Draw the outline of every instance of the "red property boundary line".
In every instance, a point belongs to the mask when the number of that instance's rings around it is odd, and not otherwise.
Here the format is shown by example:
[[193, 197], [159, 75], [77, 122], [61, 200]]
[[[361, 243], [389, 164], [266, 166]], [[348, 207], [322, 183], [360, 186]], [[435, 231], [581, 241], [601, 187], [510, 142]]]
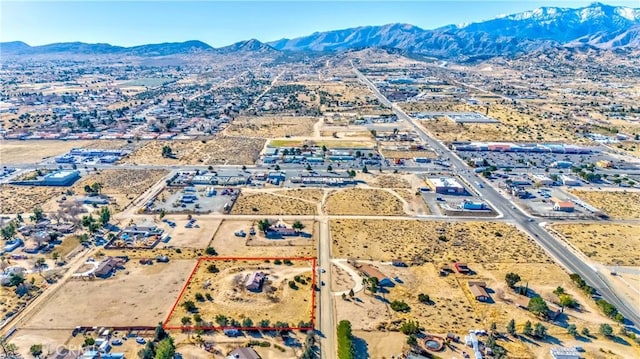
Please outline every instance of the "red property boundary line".
[[[163, 329], [168, 330], [223, 330], [227, 329], [246, 330], [275, 331], [284, 329], [291, 330], [298, 330], [303, 331], [315, 329], [315, 290], [317, 283], [316, 273], [317, 263], [317, 258], [313, 257], [200, 257], [181, 290], [168, 315], [162, 324]], [[312, 261], [311, 304], [311, 327], [289, 327], [285, 328], [267, 327], [242, 327], [220, 326], [171, 326], [167, 325], [184, 294], [192, 279], [202, 262], [211, 261], [226, 261], [229, 260], [236, 260], [259, 261], [263, 262], [269, 260]]]

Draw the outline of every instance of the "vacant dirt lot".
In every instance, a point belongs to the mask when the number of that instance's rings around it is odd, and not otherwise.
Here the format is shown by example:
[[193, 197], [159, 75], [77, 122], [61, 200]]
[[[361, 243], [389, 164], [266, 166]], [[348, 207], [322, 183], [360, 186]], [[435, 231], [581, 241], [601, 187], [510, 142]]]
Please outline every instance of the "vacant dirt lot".
[[512, 263], [535, 263], [548, 262], [549, 258], [534, 242], [516, 228], [503, 223], [489, 222], [454, 222], [403, 220], [373, 220], [341, 219], [330, 221], [333, 250], [335, 256], [341, 258], [354, 258], [383, 260], [387, 261], [396, 258], [421, 262], [448, 262], [456, 260], [464, 262], [493, 263], [497, 262]]
[[90, 144], [92, 141], [72, 141], [44, 140], [40, 141], [36, 140], [30, 140], [26, 141], [0, 141], [0, 162], [4, 165], [27, 163], [38, 163], [47, 158], [64, 154], [74, 147], [84, 147]]
[[290, 189], [282, 191], [275, 192], [278, 194], [298, 198], [312, 202], [319, 203], [322, 199], [324, 194], [324, 190], [320, 189]]
[[[247, 165], [252, 164], [258, 159], [260, 151], [264, 148], [265, 139], [248, 138], [244, 137], [231, 137], [219, 136], [214, 138], [200, 141], [193, 140], [189, 141], [152, 141], [147, 143], [138, 149], [122, 161], [123, 163], [146, 164], [190, 164], [213, 165], [223, 164], [240, 165]], [[170, 146], [176, 158], [175, 159], [162, 157], [162, 148], [166, 145]]]
[[317, 210], [317, 204], [313, 202], [274, 193], [266, 193], [257, 191], [251, 192], [247, 190], [243, 190], [232, 208], [231, 214], [253, 214], [276, 215], [305, 215], [316, 214]]
[[242, 117], [235, 119], [225, 131], [226, 134], [232, 136], [240, 136], [266, 138], [272, 138], [290, 136], [313, 136], [313, 125], [319, 120], [313, 117], [296, 117], [266, 116], [264, 117]]
[[382, 149], [380, 152], [385, 158], [390, 159], [402, 159], [423, 158], [436, 158], [435, 152], [431, 151], [403, 151], [387, 149]]
[[372, 149], [375, 145], [373, 141], [340, 140], [335, 140], [331, 139], [314, 141], [316, 140], [303, 140], [287, 139], [285, 140], [272, 140], [269, 142], [269, 146], [274, 147], [299, 147], [305, 144], [309, 146], [316, 146], [320, 147], [325, 146], [330, 149], [336, 148], [343, 149]]
[[167, 223], [159, 223], [158, 226], [164, 229], [171, 238], [167, 244], [160, 243], [159, 248], [166, 246], [170, 246], [182, 248], [206, 248], [212, 240], [214, 235], [223, 220], [219, 219], [214, 219], [198, 216], [192, 216], [196, 220], [195, 224], [200, 228], [185, 228], [185, 224], [187, 224], [188, 220], [186, 215], [170, 215], [165, 218], [176, 223], [174, 228], [169, 227]]
[[[292, 261], [292, 265], [278, 264], [273, 261], [218, 260], [201, 262], [167, 325], [181, 325], [181, 318], [192, 315], [181, 304], [187, 301], [193, 301], [198, 309], [198, 313], [204, 321], [216, 326], [232, 324], [216, 323], [216, 316], [222, 315], [242, 323], [243, 319], [250, 318], [257, 327], [261, 320], [268, 320], [273, 324], [279, 321], [288, 323], [292, 326], [296, 326], [300, 321], [307, 322], [311, 321], [312, 270], [310, 261]], [[247, 277], [253, 272], [263, 272], [268, 275], [261, 290], [257, 292], [246, 290], [245, 283]], [[196, 300], [196, 292], [205, 296], [209, 294], [212, 299]], [[291, 288], [288, 283], [293, 280], [298, 275], [299, 280], [296, 284], [297, 288]], [[209, 269], [212, 264], [219, 271], [213, 274]]]
[[[297, 237], [287, 237], [283, 239], [266, 239], [258, 229], [257, 221], [247, 221], [225, 220], [219, 227], [210, 245], [216, 249], [220, 256], [266, 257], [311, 257], [316, 256], [317, 224], [312, 221], [301, 221], [305, 227], [302, 231], [311, 234], [311, 238]], [[243, 230], [248, 235], [245, 237], [237, 237], [233, 233]], [[252, 236], [248, 234], [251, 228], [254, 228], [256, 235]], [[293, 222], [280, 222], [290, 228]]]
[[352, 189], [346, 189], [333, 192], [329, 195], [325, 204], [325, 209], [328, 214], [337, 215], [404, 215], [403, 204], [392, 192], [378, 189], [370, 189], [354, 188]]
[[35, 207], [40, 206], [57, 195], [61, 195], [66, 188], [58, 187], [30, 186], [0, 185], [0, 213], [5, 214], [10, 214], [31, 212]]
[[388, 188], [411, 188], [410, 182], [401, 175], [397, 174], [391, 175], [384, 174], [386, 175], [378, 175], [371, 181], [368, 184], [375, 187]]
[[492, 105], [488, 116], [500, 120], [500, 124], [458, 124], [451, 120], [443, 117], [438, 119], [421, 121], [421, 125], [441, 140], [448, 141], [559, 141], [564, 142], [568, 140], [578, 143], [587, 143], [586, 139], [575, 135], [571, 125], [560, 124], [553, 121], [519, 113], [503, 105]]
[[640, 259], [637, 254], [640, 253], [640, 225], [618, 224], [588, 224], [582, 223], [580, 224], [555, 224], [551, 227], [560, 233], [563, 237], [574, 245], [587, 256], [603, 264], [612, 265], [636, 265], [640, 264]]
[[622, 219], [640, 219], [640, 192], [636, 191], [579, 191], [571, 191], [571, 193], [609, 215], [610, 217]]
[[29, 328], [65, 328], [72, 329], [76, 326], [154, 326], [168, 314], [190, 272], [196, 264], [196, 260], [173, 260], [167, 264], [157, 263], [150, 266], [142, 265], [132, 260], [125, 265], [126, 269], [117, 272], [115, 276], [109, 279], [81, 280], [72, 280], [65, 284], [51, 300], [47, 301], [25, 326]]
[[93, 173], [89, 176], [85, 176], [72, 187], [73, 191], [77, 194], [85, 194], [84, 185], [91, 185], [96, 182], [102, 184], [101, 193], [114, 198], [116, 201], [114, 208], [120, 210], [125, 207], [133, 200], [139, 196], [169, 173], [169, 171], [163, 170], [103, 170]]

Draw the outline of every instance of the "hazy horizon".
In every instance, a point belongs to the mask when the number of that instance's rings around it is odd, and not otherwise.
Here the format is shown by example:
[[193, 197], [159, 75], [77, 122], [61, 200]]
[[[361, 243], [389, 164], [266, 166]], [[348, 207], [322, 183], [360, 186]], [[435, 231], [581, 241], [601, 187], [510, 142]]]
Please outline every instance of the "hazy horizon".
[[[114, 1], [110, 2], [94, 1], [2, 1], [1, 6], [0, 42], [22, 41], [32, 46], [63, 42], [107, 43], [118, 46], [134, 46], [143, 44], [199, 40], [215, 47], [219, 47], [254, 38], [266, 42], [309, 35], [314, 32], [328, 31], [361, 26], [407, 23], [426, 29], [432, 29], [447, 25], [484, 21], [502, 15], [530, 10], [541, 6], [576, 7], [586, 6], [595, 1], [489, 1], [467, 0], [463, 1], [348, 1], [344, 2], [322, 1], [197, 1], [185, 2], [163, 1]], [[606, 4], [638, 7], [638, 1], [607, 1]]]

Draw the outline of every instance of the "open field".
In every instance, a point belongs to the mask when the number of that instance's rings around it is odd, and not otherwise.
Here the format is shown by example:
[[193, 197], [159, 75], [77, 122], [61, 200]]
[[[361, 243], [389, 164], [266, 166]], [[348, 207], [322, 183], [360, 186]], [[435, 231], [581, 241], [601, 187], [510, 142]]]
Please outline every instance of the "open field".
[[67, 328], [72, 329], [76, 326], [134, 326], [138, 325], [153, 326], [167, 316], [191, 270], [195, 266], [196, 260], [173, 260], [169, 263], [156, 263], [150, 266], [140, 264], [133, 260], [125, 264], [126, 269], [117, 272], [111, 279], [73, 280], [65, 284], [52, 299], [47, 301], [25, 326], [29, 328]]
[[304, 144], [311, 146], [315, 145], [320, 147], [325, 146], [330, 149], [335, 148], [358, 149], [372, 149], [375, 145], [373, 141], [363, 141], [341, 140], [328, 139], [324, 140], [307, 140], [307, 141], [291, 139], [292, 140], [287, 139], [283, 140], [272, 140], [269, 142], [269, 146], [274, 147], [298, 147]]
[[405, 151], [385, 149], [381, 149], [380, 151], [383, 156], [388, 159], [401, 159], [424, 158], [432, 158], [432, 159], [437, 157], [435, 152], [426, 150], [409, 151]]
[[351, 189], [346, 189], [333, 192], [329, 195], [325, 204], [327, 214], [338, 215], [403, 215], [404, 212], [402, 203], [392, 192], [378, 189], [370, 189], [355, 188]]
[[[264, 146], [265, 140], [261, 139], [241, 137], [229, 137], [219, 136], [217, 137], [199, 141], [194, 140], [186, 141], [174, 140], [176, 141], [151, 141], [139, 148], [126, 158], [122, 160], [123, 163], [136, 164], [153, 164], [166, 165], [171, 164], [175, 165], [179, 164], [210, 165], [228, 164], [233, 165], [246, 165], [253, 164], [258, 158], [260, 152]], [[162, 157], [162, 147], [169, 144], [176, 158], [175, 159]]]
[[378, 175], [371, 181], [368, 184], [375, 187], [386, 188], [411, 188], [411, 183], [403, 176], [398, 174], [390, 175], [384, 174], [380, 174], [382, 175]]
[[640, 219], [640, 192], [636, 191], [599, 191], [572, 190], [571, 193], [576, 196], [602, 211], [613, 218], [624, 219]]
[[313, 136], [313, 128], [318, 119], [313, 117], [294, 117], [266, 116], [264, 117], [241, 117], [234, 120], [225, 131], [225, 134], [232, 136], [241, 136], [252, 137], [269, 138], [291, 136]]
[[445, 141], [551, 141], [579, 143], [587, 143], [588, 140], [573, 133], [571, 124], [559, 123], [529, 115], [519, 113], [503, 105], [492, 105], [488, 116], [500, 120], [500, 124], [458, 124], [447, 118], [440, 118], [420, 121], [421, 125], [439, 139]]
[[454, 261], [486, 263], [545, 263], [551, 260], [531, 239], [511, 225], [493, 222], [453, 222], [405, 220], [373, 220], [341, 219], [330, 221], [333, 250], [333, 254], [340, 258], [354, 258], [383, 260], [387, 261], [396, 258], [421, 262], [447, 262]]
[[161, 248], [165, 246], [169, 246], [181, 248], [199, 248], [203, 249], [208, 246], [222, 221], [221, 219], [215, 219], [198, 216], [193, 216], [199, 228], [185, 228], [185, 224], [189, 221], [186, 215], [167, 215], [165, 218], [172, 221], [177, 225], [173, 228], [169, 227], [166, 223], [162, 223], [158, 226], [163, 228], [170, 237], [170, 241], [165, 244], [161, 243], [158, 247]]
[[91, 141], [71, 141], [49, 140], [44, 140], [12, 141], [4, 140], [0, 142], [0, 163], [7, 165], [25, 163], [38, 163], [47, 158], [64, 154], [74, 147], [83, 147], [91, 143]]
[[[264, 257], [315, 257], [316, 253], [317, 235], [318, 231], [317, 224], [312, 221], [301, 221], [304, 226], [303, 232], [311, 234], [311, 238], [297, 237], [290, 237], [283, 239], [266, 239], [258, 229], [257, 221], [224, 220], [216, 232], [213, 240], [210, 245], [216, 249], [220, 256]], [[245, 231], [248, 235], [244, 238], [235, 236], [234, 233], [241, 230]], [[248, 234], [252, 227], [257, 233], [253, 236]], [[293, 221], [289, 222], [284, 222], [288, 227], [292, 227]]]
[[[253, 323], [247, 326], [268, 326], [259, 324], [261, 320], [269, 320], [272, 325], [278, 322], [284, 322], [296, 327], [299, 322], [311, 322], [312, 284], [312, 269], [310, 260], [292, 260], [290, 265], [264, 260], [202, 260], [188, 284], [174, 311], [166, 324], [170, 326], [181, 326], [183, 317], [192, 315], [182, 305], [187, 301], [193, 301], [197, 307], [197, 312], [208, 326], [222, 326], [231, 325], [231, 320], [236, 320], [241, 323], [249, 317]], [[245, 286], [246, 278], [255, 272], [262, 272], [267, 274], [266, 280], [259, 291], [248, 290]], [[197, 292], [204, 296], [210, 295], [212, 299], [197, 300], [196, 296]], [[291, 288], [289, 281], [293, 281], [295, 277], [299, 278], [295, 288]], [[220, 315], [226, 316], [229, 322], [221, 322], [216, 319]]]
[[292, 197], [299, 198], [299, 199], [317, 203], [322, 200], [324, 194], [324, 190], [320, 189], [290, 189], [282, 191], [275, 192], [275, 193]]
[[57, 195], [61, 195], [65, 189], [60, 187], [30, 186], [26, 186], [6, 185], [0, 185], [0, 213], [5, 214], [10, 214], [30, 212], [36, 207], [41, 205]]
[[579, 224], [555, 224], [551, 227], [560, 233], [564, 238], [575, 246], [587, 256], [603, 264], [610, 265], [631, 265], [636, 266], [640, 264], [640, 259], [637, 254], [640, 253], [640, 225], [618, 224], [608, 224], [600, 223], [590, 224], [583, 223]]
[[316, 214], [317, 210], [317, 204], [312, 202], [291, 197], [277, 193], [251, 192], [243, 190], [233, 206], [230, 214], [253, 214], [276, 215], [305, 215]]
[[127, 206], [130, 202], [139, 196], [169, 173], [167, 170], [150, 170], [146, 169], [136, 170], [117, 170], [101, 170], [84, 177], [73, 185], [72, 189], [77, 194], [85, 194], [84, 185], [91, 185], [94, 183], [99, 183], [103, 186], [100, 193], [112, 197], [115, 201], [115, 205], [114, 209], [120, 210]]
[[423, 198], [422, 195], [416, 195], [416, 192], [409, 189], [394, 189], [394, 192], [398, 194], [402, 198], [406, 201], [408, 206], [404, 209], [409, 213], [412, 213], [420, 215], [427, 215], [431, 214], [430, 210]]

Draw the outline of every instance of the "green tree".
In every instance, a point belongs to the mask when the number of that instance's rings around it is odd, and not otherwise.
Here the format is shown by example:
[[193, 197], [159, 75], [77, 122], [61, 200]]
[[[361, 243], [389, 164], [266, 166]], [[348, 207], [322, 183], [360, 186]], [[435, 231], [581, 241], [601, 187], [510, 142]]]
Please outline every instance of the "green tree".
[[156, 347], [156, 352], [155, 359], [173, 359], [173, 357], [176, 353], [176, 348], [170, 336], [160, 341]]
[[212, 247], [208, 246], [205, 250], [205, 254], [207, 254], [209, 256], [217, 256], [218, 254], [216, 250]]
[[559, 286], [552, 292], [558, 297], [562, 296], [561, 295], [565, 294], [565, 291], [563, 287]]
[[546, 316], [548, 309], [546, 302], [539, 296], [538, 296], [531, 298], [528, 305], [528, 310], [532, 313], [539, 316]]
[[418, 294], [418, 298], [419, 302], [426, 304], [429, 304], [431, 302], [430, 297], [429, 295], [423, 293], [419, 293], [421, 294]]
[[95, 345], [95, 339], [91, 337], [87, 337], [84, 339], [83, 346], [84, 347], [91, 346]]
[[506, 329], [509, 334], [514, 335], [516, 334], [515, 320], [513, 319], [511, 319], [508, 324], [507, 323]]
[[406, 343], [411, 346], [413, 346], [417, 345], [417, 339], [415, 335], [412, 334], [408, 336], [407, 339]]
[[505, 277], [505, 280], [507, 284], [510, 288], [514, 288], [515, 286], [521, 279], [519, 275], [515, 273], [509, 272], [511, 273], [507, 273]]
[[406, 302], [402, 301], [395, 300], [390, 303], [390, 305], [391, 309], [395, 311], [402, 312], [406, 312], [410, 310], [410, 307]]
[[111, 217], [111, 213], [108, 207], [105, 206], [101, 208], [99, 215], [101, 224], [104, 226], [108, 223], [109, 223]]
[[246, 328], [255, 326], [251, 318], [245, 318], [244, 320], [243, 318], [242, 326]]
[[34, 357], [38, 357], [42, 354], [43, 350], [43, 348], [42, 344], [35, 344], [30, 347], [30, 352]]
[[590, 335], [590, 331], [587, 327], [583, 327], [582, 332], [581, 330], [581, 334], [587, 337], [591, 336]]
[[416, 334], [420, 331], [419, 324], [417, 321], [413, 321], [409, 320], [402, 323], [400, 330], [403, 334], [408, 335]]
[[305, 228], [305, 225], [301, 222], [298, 220], [297, 220], [293, 223], [292, 228], [298, 231], [300, 231]]
[[543, 325], [540, 323], [536, 323], [534, 327], [534, 336], [540, 338], [544, 338], [546, 335], [547, 328]]
[[268, 219], [258, 220], [258, 229], [264, 233], [266, 234], [266, 232], [270, 227], [270, 223]]
[[190, 300], [185, 302], [182, 305], [184, 309], [188, 312], [195, 312], [197, 311], [197, 307], [193, 301]]
[[173, 152], [171, 147], [168, 145], [164, 145], [162, 148], [162, 157], [171, 157], [173, 156]]
[[39, 222], [44, 219], [44, 214], [43, 210], [39, 207], [35, 207], [33, 211], [33, 215], [29, 218], [34, 222]]
[[181, 322], [183, 326], [187, 326], [190, 325], [192, 321], [190, 317], [186, 316], [185, 316], [181, 318]]
[[365, 166], [367, 165], [363, 166], [362, 171], [363, 173], [367, 174], [369, 172], [367, 166]]
[[348, 320], [341, 320], [337, 326], [338, 356], [339, 359], [355, 359], [355, 349], [353, 339], [351, 324]]
[[600, 334], [604, 335], [608, 337], [612, 336], [613, 334], [613, 329], [610, 324], [604, 323], [600, 325], [599, 330]]
[[16, 227], [14, 223], [15, 222], [10, 222], [0, 230], [2, 236], [5, 241], [11, 240], [15, 235], [16, 233]]
[[211, 273], [218, 273], [219, 271], [219, 270], [214, 264], [210, 264], [207, 268], [208, 272]]
[[526, 321], [523, 327], [522, 332], [523, 334], [527, 335], [531, 335], [533, 331], [531, 322], [530, 321]]
[[92, 191], [95, 193], [100, 193], [103, 186], [102, 184], [98, 182], [94, 182], [91, 186]]
[[567, 330], [568, 334], [569, 334], [575, 337], [578, 335], [577, 326], [574, 324], [570, 324], [567, 326]]
[[155, 346], [154, 342], [150, 341], [146, 343], [145, 347], [138, 352], [138, 357], [141, 359], [154, 359], [155, 355]]
[[571, 295], [567, 294], [561, 294], [559, 297], [559, 302], [562, 307], [567, 307], [572, 308], [577, 306], [577, 302]]

